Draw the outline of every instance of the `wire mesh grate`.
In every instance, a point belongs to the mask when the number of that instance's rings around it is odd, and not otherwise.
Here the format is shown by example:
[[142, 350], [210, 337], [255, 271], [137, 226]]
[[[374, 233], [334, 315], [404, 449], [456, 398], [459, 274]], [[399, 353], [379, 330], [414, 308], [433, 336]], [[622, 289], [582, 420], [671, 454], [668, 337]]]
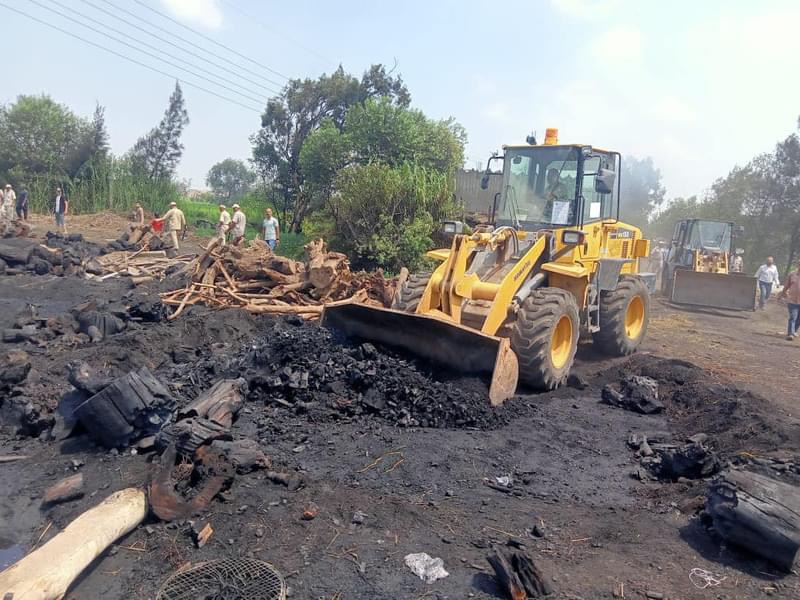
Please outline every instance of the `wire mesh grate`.
[[164, 583], [158, 593], [156, 600], [286, 600], [286, 588], [284, 580], [280, 573], [270, 564], [259, 560], [230, 558], [201, 563], [188, 569], [171, 575]]

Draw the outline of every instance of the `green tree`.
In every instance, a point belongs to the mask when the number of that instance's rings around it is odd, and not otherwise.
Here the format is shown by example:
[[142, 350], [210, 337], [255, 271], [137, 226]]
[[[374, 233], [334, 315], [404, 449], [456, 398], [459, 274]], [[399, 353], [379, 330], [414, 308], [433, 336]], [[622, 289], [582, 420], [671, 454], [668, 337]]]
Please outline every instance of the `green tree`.
[[298, 232], [306, 215], [312, 208], [312, 195], [305, 187], [305, 178], [300, 165], [300, 153], [308, 136], [328, 120], [338, 128], [342, 126], [349, 107], [375, 97], [386, 97], [400, 106], [408, 106], [411, 97], [401, 78], [388, 73], [383, 65], [373, 65], [359, 79], [345, 72], [341, 66], [330, 75], [324, 74], [317, 79], [290, 80], [280, 95], [269, 100], [261, 119], [261, 129], [250, 138], [253, 145], [253, 160], [259, 175], [265, 183], [272, 183], [278, 187], [283, 198], [282, 210], [284, 221], [289, 217], [288, 230]]
[[414, 269], [420, 267], [423, 252], [432, 246], [434, 234], [441, 220], [454, 212], [453, 191], [454, 172], [463, 164], [466, 136], [463, 128], [452, 120], [438, 121], [428, 119], [422, 112], [397, 105], [387, 98], [378, 98], [354, 105], [349, 109], [340, 129], [329, 119], [309, 136], [301, 152], [300, 165], [306, 177], [307, 192], [325, 205], [335, 224], [335, 244], [349, 252], [356, 265], [367, 267], [380, 266], [395, 270], [404, 265]]
[[92, 140], [93, 131], [91, 122], [76, 115], [67, 107], [57, 103], [48, 96], [22, 96], [18, 97], [15, 103], [0, 110], [0, 174], [16, 183], [24, 178], [47, 174], [57, 178], [70, 177], [75, 175], [80, 166], [97, 152]]
[[210, 167], [206, 178], [206, 182], [216, 196], [228, 200], [242, 196], [251, 188], [256, 178], [255, 174], [244, 161], [228, 158]]
[[180, 85], [176, 82], [174, 90], [170, 97], [168, 106], [159, 125], [138, 140], [129, 153], [131, 164], [134, 173], [147, 177], [152, 180], [171, 179], [174, 175], [182, 154], [184, 147], [180, 140], [184, 128], [189, 122], [188, 114]]
[[620, 216], [623, 221], [643, 228], [647, 226], [649, 216], [661, 206], [665, 198], [666, 191], [661, 182], [661, 172], [655, 166], [652, 158], [638, 159], [634, 157], [627, 157], [622, 161], [621, 186], [620, 193], [621, 197]]

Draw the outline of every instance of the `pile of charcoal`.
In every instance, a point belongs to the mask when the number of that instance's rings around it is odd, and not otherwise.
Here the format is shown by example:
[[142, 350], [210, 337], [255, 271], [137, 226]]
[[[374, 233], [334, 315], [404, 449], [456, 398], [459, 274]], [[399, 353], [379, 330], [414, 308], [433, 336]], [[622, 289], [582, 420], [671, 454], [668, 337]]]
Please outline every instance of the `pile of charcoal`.
[[82, 264], [87, 258], [100, 254], [101, 250], [100, 246], [85, 241], [81, 234], [74, 234], [64, 235], [59, 233], [47, 232], [44, 245], [29, 238], [9, 238], [0, 242], [0, 274], [12, 275], [27, 272], [43, 275], [52, 274], [61, 276], [67, 275], [82, 274]]
[[352, 345], [337, 341], [331, 332], [295, 317], [271, 320], [258, 340], [226, 356], [212, 350], [199, 359], [194, 352], [175, 357], [176, 363], [185, 360], [188, 368], [176, 368], [176, 376], [196, 388], [206, 387], [220, 377], [243, 375], [249, 382], [249, 399], [303, 414], [314, 420], [335, 421], [345, 419], [378, 417], [398, 426], [410, 427], [490, 429], [500, 427], [509, 420], [509, 408], [491, 408], [485, 386], [472, 380], [444, 380], [427, 375], [412, 362], [379, 349], [368, 343]]

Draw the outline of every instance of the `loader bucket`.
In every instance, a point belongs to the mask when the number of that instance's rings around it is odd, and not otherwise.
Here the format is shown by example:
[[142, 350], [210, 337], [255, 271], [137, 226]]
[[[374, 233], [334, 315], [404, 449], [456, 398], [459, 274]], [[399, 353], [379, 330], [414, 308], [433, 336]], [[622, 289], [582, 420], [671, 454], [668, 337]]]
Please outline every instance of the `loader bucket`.
[[700, 272], [677, 269], [674, 274], [670, 300], [676, 303], [706, 307], [736, 310], [755, 310], [756, 303], [757, 283], [754, 277], [741, 274], [724, 274]]
[[376, 342], [414, 355], [464, 374], [489, 375], [491, 379], [489, 395], [492, 406], [500, 405], [515, 393], [518, 379], [518, 362], [508, 339], [487, 335], [473, 329], [432, 316], [404, 312], [345, 301], [324, 306], [320, 325], [342, 333], [347, 337]]

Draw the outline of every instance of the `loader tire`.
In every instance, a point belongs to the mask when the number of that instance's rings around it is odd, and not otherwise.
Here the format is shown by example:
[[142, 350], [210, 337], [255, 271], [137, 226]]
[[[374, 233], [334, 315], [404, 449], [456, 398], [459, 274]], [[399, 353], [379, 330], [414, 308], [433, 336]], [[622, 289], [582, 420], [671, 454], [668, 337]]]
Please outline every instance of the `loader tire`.
[[601, 292], [600, 303], [600, 330], [593, 334], [593, 343], [605, 354], [617, 356], [625, 356], [635, 352], [645, 337], [648, 329], [650, 308], [650, 297], [644, 281], [637, 276], [622, 276], [615, 290]]
[[558, 288], [541, 288], [536, 290], [524, 301], [517, 314], [511, 337], [511, 346], [517, 356], [519, 364], [519, 378], [522, 383], [531, 388], [545, 391], [554, 389], [565, 383], [574, 360], [579, 336], [580, 322], [577, 302], [571, 293]]
[[432, 273], [416, 273], [410, 275], [394, 295], [391, 308], [405, 312], [414, 313], [422, 297], [430, 279]]

